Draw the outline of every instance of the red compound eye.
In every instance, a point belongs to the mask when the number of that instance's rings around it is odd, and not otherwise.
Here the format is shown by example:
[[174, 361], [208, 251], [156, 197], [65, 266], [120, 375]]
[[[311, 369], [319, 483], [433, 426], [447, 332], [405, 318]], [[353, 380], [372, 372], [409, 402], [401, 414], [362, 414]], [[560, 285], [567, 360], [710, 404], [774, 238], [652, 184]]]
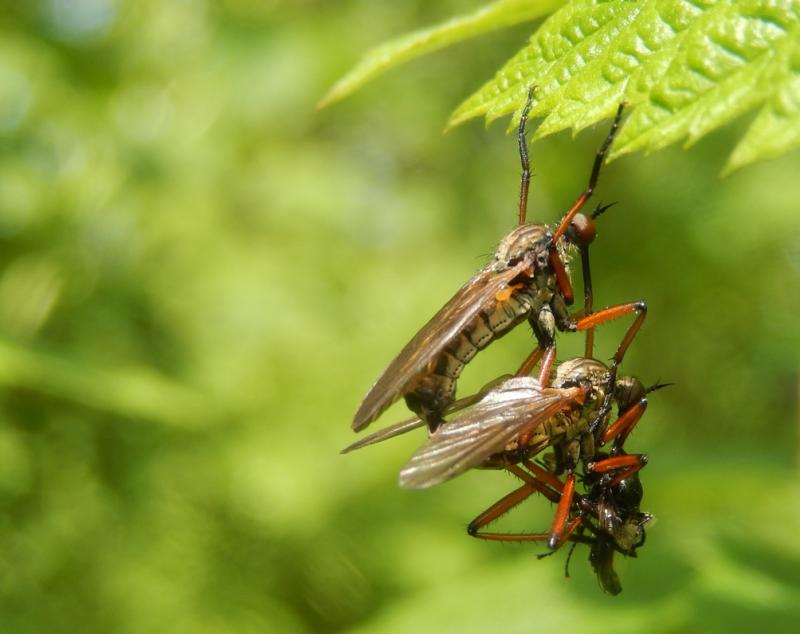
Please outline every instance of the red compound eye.
[[596, 236], [596, 226], [594, 221], [588, 216], [582, 213], [577, 213], [572, 220], [570, 224], [569, 231], [571, 239], [577, 244], [581, 246], [586, 246], [592, 243]]

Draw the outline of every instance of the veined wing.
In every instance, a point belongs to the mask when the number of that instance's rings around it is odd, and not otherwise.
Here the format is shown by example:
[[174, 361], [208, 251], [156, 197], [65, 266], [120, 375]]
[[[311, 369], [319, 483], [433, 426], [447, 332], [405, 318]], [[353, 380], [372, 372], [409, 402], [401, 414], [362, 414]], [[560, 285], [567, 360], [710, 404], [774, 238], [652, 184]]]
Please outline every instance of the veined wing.
[[429, 365], [449, 342], [461, 332], [481, 311], [489, 309], [496, 300], [496, 295], [530, 265], [523, 260], [516, 265], [501, 272], [494, 271], [490, 265], [483, 268], [456, 293], [413, 338], [390, 364], [372, 387], [361, 404], [354, 418], [352, 428], [357, 431], [363, 429], [408, 390], [410, 385]]
[[563, 388], [543, 388], [536, 379], [528, 377], [510, 379], [488, 394], [479, 402], [454, 420], [440, 426], [413, 456], [401, 471], [399, 479], [400, 486], [406, 488], [426, 488], [443, 482], [471, 468], [481, 465], [488, 457], [501, 452], [522, 433], [534, 429], [558, 413], [569, 409], [582, 402], [586, 391], [581, 387]]
[[[412, 417], [381, 429], [362, 438], [348, 446], [339, 452], [342, 454], [387, 440], [425, 426], [424, 421], [418, 417]], [[449, 414], [458, 411], [475, 403], [483, 398], [489, 390], [494, 388], [500, 383], [509, 379], [513, 375], [504, 375], [488, 383], [477, 393], [457, 400], [444, 410], [444, 414]]]
[[375, 444], [406, 433], [413, 430], [421, 427], [425, 427], [425, 422], [418, 417], [412, 417], [381, 429], [367, 436], [362, 438], [343, 449], [339, 453], [344, 454], [363, 447]]

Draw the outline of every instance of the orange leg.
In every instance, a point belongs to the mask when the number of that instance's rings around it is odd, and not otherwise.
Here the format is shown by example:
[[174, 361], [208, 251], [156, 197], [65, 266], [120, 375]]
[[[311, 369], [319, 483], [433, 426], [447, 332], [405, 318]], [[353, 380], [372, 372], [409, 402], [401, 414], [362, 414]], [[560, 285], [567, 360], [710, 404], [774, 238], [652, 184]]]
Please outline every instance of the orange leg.
[[605, 458], [595, 462], [589, 462], [586, 466], [587, 470], [597, 473], [606, 473], [621, 468], [636, 465], [643, 466], [646, 462], [643, 455], [635, 454], [624, 454], [622, 455]]
[[557, 477], [550, 472], [540, 467], [528, 459], [521, 460], [521, 462], [536, 478], [545, 483], [560, 493], [562, 493], [565, 485], [559, 481]]
[[542, 537], [532, 534], [489, 533], [480, 532], [482, 528], [491, 523], [520, 504], [534, 493], [539, 492], [553, 502], [558, 502], [560, 497], [559, 492], [554, 490], [516, 465], [508, 465], [507, 469], [523, 481], [523, 485], [505, 496], [471, 521], [467, 529], [468, 534], [477, 538], [493, 541], [546, 541], [547, 536]]
[[518, 535], [507, 534], [503, 533], [484, 533], [480, 532], [481, 529], [520, 504], [537, 490], [528, 484], [523, 484], [522, 486], [508, 494], [483, 512], [469, 523], [467, 531], [470, 536], [491, 541], [517, 541]]
[[609, 374], [604, 401], [594, 420], [590, 423], [589, 430], [593, 435], [598, 427], [611, 411], [611, 403], [616, 382], [617, 369], [623, 359], [626, 352], [632, 341], [640, 329], [647, 314], [647, 304], [643, 301], [638, 301], [606, 308], [584, 317], [575, 322], [575, 330], [583, 331], [620, 317], [636, 312], [637, 317], [628, 329], [612, 359]]
[[621, 482], [636, 473], [644, 467], [647, 461], [645, 456], [643, 455], [641, 456], [644, 461], [642, 465], [636, 465], [632, 466], [616, 475], [610, 482], [608, 486], [612, 488], [616, 486]]
[[550, 382], [550, 374], [555, 358], [556, 350], [554, 344], [544, 349], [539, 346], [530, 354], [516, 372], [514, 376], [525, 376], [530, 374], [540, 359], [544, 358], [542, 365], [538, 374], [538, 380], [542, 386], [548, 386]]
[[605, 430], [601, 437], [601, 442], [604, 444], [615, 438], [615, 447], [621, 447], [634, 427], [639, 421], [643, 415], [647, 407], [648, 403], [647, 399], [641, 399], [639, 402], [630, 407], [613, 423]]
[[575, 522], [568, 524], [569, 514], [573, 501], [575, 486], [575, 478], [573, 474], [569, 473], [566, 479], [550, 532], [550, 537], [548, 541], [548, 547], [553, 550], [557, 549], [569, 536], [578, 527]]
[[[573, 502], [586, 501], [575, 495], [575, 477], [570, 473], [564, 485], [552, 474], [526, 459], [521, 462], [534, 474], [529, 474], [517, 466], [511, 465], [506, 468], [525, 482], [522, 486], [508, 494], [477, 517], [470, 523], [467, 530], [471, 536], [488, 541], [517, 542], [548, 542], [549, 547], [553, 552], [568, 540], [590, 543], [587, 539], [573, 534], [583, 523], [584, 512], [579, 510], [577, 515], [570, 520], [570, 508]], [[556, 516], [550, 531], [546, 533], [494, 533], [484, 532], [480, 530], [520, 504], [537, 491], [558, 505]]]
[[575, 323], [575, 330], [584, 331], [618, 318], [634, 313], [638, 313], [634, 323], [629, 327], [613, 358], [613, 365], [619, 365], [633, 339], [638, 332], [647, 314], [647, 304], [643, 301], [638, 301], [606, 308], [578, 319]]
[[538, 362], [542, 357], [544, 351], [541, 347], [537, 347], [526, 359], [515, 374], [516, 377], [529, 375]]
[[643, 468], [648, 462], [647, 456], [642, 454], [624, 454], [603, 459], [596, 462], [590, 462], [586, 464], [587, 471], [591, 471], [597, 473], [606, 473], [620, 469], [624, 469], [612, 479], [608, 486], [610, 488], [616, 486], [620, 482], [634, 474]]
[[605, 156], [617, 133], [624, 105], [620, 104], [608, 135], [598, 151], [593, 164], [592, 170], [587, 188], [581, 195], [564, 217], [553, 235], [552, 241], [554, 245], [559, 238], [565, 234], [573, 218], [589, 199], [593, 193], [596, 187], [600, 172]]
[[[551, 267], [556, 277], [556, 281], [562, 296], [566, 305], [571, 305], [574, 300], [574, 295], [570, 279], [565, 266], [554, 247], [549, 254], [549, 259]], [[556, 244], [554, 239], [553, 244]]]
[[538, 377], [539, 383], [544, 387], [549, 386], [550, 382], [550, 373], [555, 359], [556, 351], [555, 345], [553, 345], [544, 350], [544, 356]]

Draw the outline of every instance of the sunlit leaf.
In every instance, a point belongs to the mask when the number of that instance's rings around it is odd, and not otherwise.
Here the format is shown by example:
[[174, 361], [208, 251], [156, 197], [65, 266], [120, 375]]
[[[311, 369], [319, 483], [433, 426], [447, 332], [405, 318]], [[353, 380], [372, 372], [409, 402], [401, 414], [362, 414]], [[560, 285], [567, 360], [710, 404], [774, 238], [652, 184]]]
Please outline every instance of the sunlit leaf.
[[785, 45], [778, 51], [771, 75], [763, 80], [770, 82], [772, 89], [770, 99], [762, 109], [746, 134], [734, 151], [730, 158], [728, 169], [732, 170], [763, 157], [777, 156], [800, 144], [800, 34], [796, 26], [792, 38], [786, 38]]
[[539, 137], [571, 127], [575, 132], [612, 114], [618, 102], [627, 101], [634, 107], [618, 138], [611, 157], [637, 150], [653, 151], [685, 138], [688, 145], [738, 116], [760, 107], [760, 114], [734, 154], [727, 168], [733, 169], [757, 159], [780, 154], [800, 144], [800, 4], [795, 0], [772, 2], [765, 0], [687, 2], [683, 0], [651, 0], [643, 2], [575, 0], [551, 16], [524, 47], [487, 83], [452, 114], [449, 127], [481, 115], [490, 121], [521, 109], [529, 86], [538, 86], [531, 116], [546, 117], [535, 134]]
[[323, 107], [346, 97], [367, 82], [393, 67], [412, 59], [466, 39], [497, 29], [532, 20], [547, 14], [563, 3], [561, 0], [499, 0], [469, 14], [453, 18], [441, 24], [413, 32], [380, 45], [367, 52], [358, 64], [332, 87], [319, 103], [319, 107]]

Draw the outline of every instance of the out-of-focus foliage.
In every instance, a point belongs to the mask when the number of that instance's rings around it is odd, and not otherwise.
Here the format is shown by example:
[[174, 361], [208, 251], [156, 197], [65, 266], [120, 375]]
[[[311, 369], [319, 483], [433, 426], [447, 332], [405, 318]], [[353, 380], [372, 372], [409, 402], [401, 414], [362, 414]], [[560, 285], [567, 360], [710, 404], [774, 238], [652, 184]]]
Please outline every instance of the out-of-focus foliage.
[[[800, 617], [798, 431], [800, 241], [796, 228], [800, 156], [760, 163], [720, 181], [717, 176], [741, 128], [710, 134], [689, 151], [665, 150], [645, 160], [623, 157], [604, 171], [596, 201], [619, 203], [602, 217], [593, 253], [598, 305], [646, 297], [651, 310], [623, 370], [676, 385], [653, 395], [647, 415], [627, 444], [649, 454], [643, 507], [658, 518], [638, 559], [617, 562], [625, 590], [613, 600], [598, 589], [582, 548], [575, 551], [569, 580], [563, 578], [564, 553], [537, 562], [535, 547], [504, 547], [467, 538], [465, 523], [515, 485], [500, 473], [471, 473], [430, 491], [400, 491], [395, 476], [421, 439], [413, 436], [341, 457], [337, 451], [354, 439], [348, 424], [366, 388], [409, 337], [483, 261], [515, 219], [519, 164], [513, 139], [501, 130], [467, 125], [441, 136], [448, 111], [528, 37], [525, 24], [413, 65], [321, 114], [313, 106], [336, 77], [370, 45], [465, 9], [458, 2], [316, 2], [44, 0], [7, 4], [0, 21], [0, 629], [5, 633], [391, 632], [558, 631], [671, 632], [792, 631]], [[532, 145], [531, 217], [553, 223], [584, 187], [593, 154], [607, 129], [604, 124], [576, 138], [555, 135]], [[485, 352], [464, 372], [463, 393], [518, 365], [533, 343], [523, 326]], [[545, 529], [553, 509], [534, 499], [499, 526]], [[609, 357], [625, 323], [597, 332], [600, 355]], [[558, 340], [562, 359], [581, 350], [580, 336]], [[405, 414], [400, 404], [382, 419], [391, 423]]]
[[[538, 86], [531, 116], [546, 116], [535, 136], [540, 137], [569, 128], [576, 132], [612, 114], [621, 100], [630, 103], [632, 111], [609, 158], [637, 150], [654, 151], [686, 138], [687, 146], [744, 113], [759, 108], [759, 116], [734, 151], [725, 169], [729, 171], [762, 158], [776, 156], [800, 145], [800, 3], [795, 0], [712, 0], [697, 3], [684, 0], [601, 0], [572, 0], [550, 17], [534, 34], [529, 42], [496, 73], [495, 77], [462, 103], [448, 120], [451, 127], [477, 116], [485, 116], [488, 123], [516, 110], [515, 125], [531, 85]], [[446, 26], [415, 33], [377, 48], [331, 90], [331, 99], [343, 96], [386, 69], [434, 47], [424, 45], [434, 32], [437, 48], [476, 33], [454, 33]], [[491, 16], [486, 28], [502, 25], [503, 16], [510, 23], [548, 13], [551, 7], [536, 0], [520, 3], [494, 3], [481, 12]], [[544, 10], [530, 17], [520, 10], [525, 6]]]

